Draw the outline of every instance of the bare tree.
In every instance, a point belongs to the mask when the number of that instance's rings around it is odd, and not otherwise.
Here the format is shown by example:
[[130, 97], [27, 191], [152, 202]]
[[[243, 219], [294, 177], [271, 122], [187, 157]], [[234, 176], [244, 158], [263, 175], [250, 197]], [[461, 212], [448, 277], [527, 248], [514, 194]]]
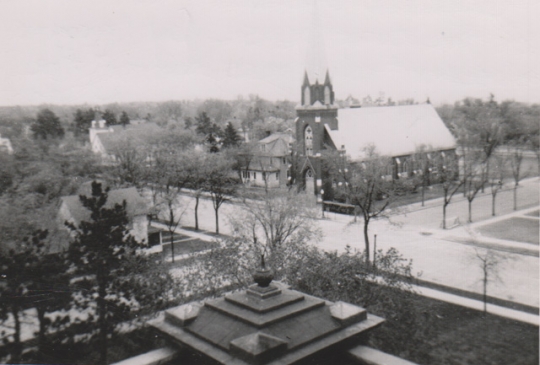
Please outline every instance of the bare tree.
[[232, 161], [225, 156], [220, 154], [216, 154], [207, 157], [205, 162], [206, 172], [202, 189], [210, 194], [210, 195], [215, 213], [216, 234], [219, 234], [219, 209], [235, 192], [237, 187], [238, 181], [234, 176], [233, 178], [234, 173], [232, 169]]
[[113, 176], [120, 185], [127, 184], [139, 186], [143, 183], [146, 177], [146, 171], [148, 156], [147, 146], [140, 143], [132, 142], [129, 138], [115, 142], [115, 146], [112, 150], [112, 157], [114, 160], [112, 170]]
[[331, 176], [335, 179], [339, 181], [337, 190], [346, 197], [348, 203], [354, 205], [362, 214], [364, 219], [363, 232], [366, 253], [365, 258], [368, 263], [370, 259], [370, 247], [368, 230], [369, 224], [373, 218], [384, 217], [385, 211], [388, 207], [395, 199], [398, 193], [402, 188], [401, 180], [392, 180], [392, 163], [390, 159], [379, 155], [374, 146], [371, 145], [364, 148], [365, 161], [353, 163], [346, 157], [338, 153], [329, 153], [325, 155], [325, 164]]
[[522, 164], [524, 152], [523, 145], [525, 141], [524, 136], [517, 141], [513, 142], [510, 147], [509, 163], [511, 167], [512, 175], [514, 182], [514, 196], [513, 194], [514, 205], [513, 209], [517, 211], [517, 191], [520, 181], [526, 176], [521, 169], [522, 168]]
[[413, 159], [415, 166], [414, 174], [413, 178], [417, 184], [420, 184], [422, 188], [421, 196], [422, 202], [422, 206], [424, 206], [425, 198], [425, 191], [429, 182], [429, 172], [430, 160], [428, 154], [434, 150], [431, 146], [421, 145], [416, 150]]
[[290, 241], [307, 243], [320, 236], [320, 232], [314, 225], [314, 221], [317, 216], [317, 212], [311, 201], [306, 195], [294, 191], [268, 190], [262, 200], [254, 200], [243, 198], [242, 203], [242, 213], [230, 218], [235, 237], [251, 244], [262, 254], [267, 254], [270, 258], [270, 262], [275, 261], [274, 254]]
[[483, 289], [483, 293], [484, 313], [487, 313], [487, 301], [488, 285], [497, 281], [502, 281], [499, 275], [500, 267], [501, 263], [507, 259], [500, 254], [495, 251], [490, 249], [482, 250], [475, 249], [475, 254], [473, 260], [476, 264], [482, 271], [482, 278], [481, 280]]
[[496, 197], [499, 191], [502, 189], [505, 176], [505, 169], [507, 160], [504, 156], [500, 155], [495, 155], [493, 159], [494, 165], [489, 174], [489, 181], [491, 190], [492, 200], [492, 216], [496, 216]]
[[438, 172], [439, 177], [440, 181], [443, 191], [443, 215], [442, 228], [446, 230], [446, 212], [447, 206], [451, 203], [451, 199], [458, 190], [464, 183], [464, 178], [459, 179], [456, 175], [460, 174], [457, 171], [457, 166], [453, 163], [452, 165], [446, 167], [440, 163], [441, 168]]
[[[484, 174], [489, 176], [490, 166], [490, 159], [497, 149], [503, 142], [505, 138], [505, 133], [502, 115], [498, 104], [492, 94], [487, 102], [480, 99], [466, 99], [462, 102], [457, 104], [456, 109], [458, 117], [458, 127], [457, 125], [459, 143], [464, 147], [473, 147], [479, 149], [483, 154], [483, 161], [485, 164]], [[484, 184], [488, 178], [483, 178]], [[484, 185], [481, 186], [483, 193]]]
[[463, 178], [464, 190], [468, 203], [468, 222], [472, 223], [472, 203], [478, 193], [483, 187], [487, 178], [486, 172], [487, 166], [483, 156], [483, 152], [472, 148], [466, 147], [462, 149], [463, 153], [462, 157], [463, 159]]

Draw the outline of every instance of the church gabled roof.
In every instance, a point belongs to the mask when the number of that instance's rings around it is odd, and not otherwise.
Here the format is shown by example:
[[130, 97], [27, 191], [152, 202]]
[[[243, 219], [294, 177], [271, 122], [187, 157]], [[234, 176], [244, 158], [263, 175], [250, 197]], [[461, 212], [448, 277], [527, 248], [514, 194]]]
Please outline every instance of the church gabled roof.
[[338, 109], [338, 130], [332, 130], [325, 125], [326, 131], [337, 149], [345, 148], [347, 154], [354, 160], [363, 160], [363, 148], [369, 145], [374, 145], [380, 155], [395, 156], [408, 155], [414, 153], [419, 146], [424, 145], [429, 146], [437, 150], [451, 149], [455, 148], [455, 139], [443, 122], [432, 105], [428, 104], [381, 107]]

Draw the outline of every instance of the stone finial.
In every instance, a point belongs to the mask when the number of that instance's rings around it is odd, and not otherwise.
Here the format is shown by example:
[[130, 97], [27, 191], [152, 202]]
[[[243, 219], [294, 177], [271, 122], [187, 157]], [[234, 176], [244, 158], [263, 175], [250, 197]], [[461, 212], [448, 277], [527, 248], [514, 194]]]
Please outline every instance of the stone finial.
[[263, 287], [264, 288], [269, 286], [274, 277], [274, 273], [272, 269], [266, 268], [266, 267], [264, 259], [264, 254], [262, 254], [261, 257], [261, 267], [255, 272], [253, 277], [255, 282], [256, 283], [257, 283], [259, 287]]

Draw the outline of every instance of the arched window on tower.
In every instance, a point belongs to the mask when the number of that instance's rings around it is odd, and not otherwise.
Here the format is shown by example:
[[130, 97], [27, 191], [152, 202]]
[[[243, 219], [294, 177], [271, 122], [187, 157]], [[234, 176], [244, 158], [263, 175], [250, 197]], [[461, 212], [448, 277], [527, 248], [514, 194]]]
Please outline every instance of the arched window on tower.
[[313, 154], [313, 132], [311, 127], [307, 126], [305, 130], [304, 136], [305, 140], [305, 155], [308, 156], [312, 156]]
[[327, 86], [325, 86], [324, 91], [324, 101], [325, 105], [327, 105], [331, 104], [330, 92], [330, 88]]
[[309, 86], [306, 86], [304, 90], [304, 105], [311, 105], [311, 101], [310, 88]]

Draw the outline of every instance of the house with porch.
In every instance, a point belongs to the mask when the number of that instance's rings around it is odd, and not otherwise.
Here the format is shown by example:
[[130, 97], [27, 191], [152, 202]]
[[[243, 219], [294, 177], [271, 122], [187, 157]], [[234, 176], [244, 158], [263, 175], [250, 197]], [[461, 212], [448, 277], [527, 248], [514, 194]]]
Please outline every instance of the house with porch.
[[241, 176], [243, 183], [251, 186], [273, 188], [285, 187], [290, 183], [291, 175], [291, 154], [293, 143], [295, 142], [294, 137], [287, 133], [274, 133], [259, 141], [256, 145], [254, 151], [244, 159], [245, 166], [243, 166]]

